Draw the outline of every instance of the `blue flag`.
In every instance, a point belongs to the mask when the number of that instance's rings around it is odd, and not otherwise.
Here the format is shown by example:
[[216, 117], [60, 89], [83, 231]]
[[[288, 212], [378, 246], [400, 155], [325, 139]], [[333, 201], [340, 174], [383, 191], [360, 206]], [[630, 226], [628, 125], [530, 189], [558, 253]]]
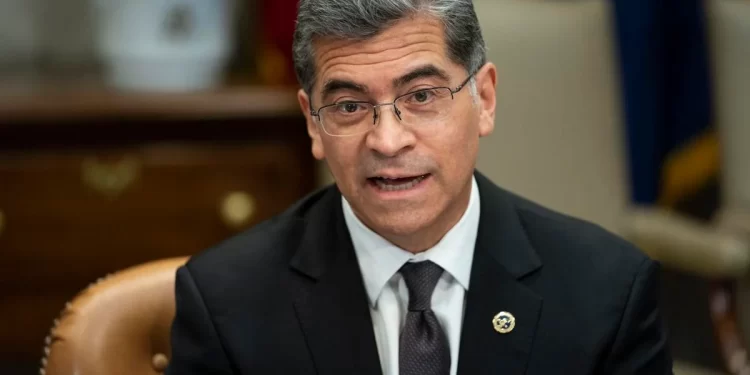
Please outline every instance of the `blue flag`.
[[622, 77], [623, 94], [631, 180], [632, 202], [639, 204], [655, 204], [674, 206], [716, 179], [719, 167], [718, 143], [712, 125], [711, 91], [705, 14], [702, 0], [613, 0]]

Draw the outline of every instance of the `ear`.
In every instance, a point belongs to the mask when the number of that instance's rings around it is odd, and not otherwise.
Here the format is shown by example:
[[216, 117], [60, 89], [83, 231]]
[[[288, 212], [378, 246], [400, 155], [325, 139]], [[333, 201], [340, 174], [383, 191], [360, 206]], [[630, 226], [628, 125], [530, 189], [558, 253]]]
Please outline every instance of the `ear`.
[[323, 160], [325, 156], [324, 150], [318, 125], [315, 119], [310, 112], [311, 110], [310, 99], [303, 89], [298, 90], [298, 100], [303, 114], [305, 115], [308, 135], [311, 137], [311, 147], [313, 156], [318, 160]]
[[476, 75], [477, 89], [480, 111], [479, 129], [480, 137], [488, 136], [493, 132], [495, 125], [496, 95], [497, 72], [496, 67], [493, 63], [488, 62]]

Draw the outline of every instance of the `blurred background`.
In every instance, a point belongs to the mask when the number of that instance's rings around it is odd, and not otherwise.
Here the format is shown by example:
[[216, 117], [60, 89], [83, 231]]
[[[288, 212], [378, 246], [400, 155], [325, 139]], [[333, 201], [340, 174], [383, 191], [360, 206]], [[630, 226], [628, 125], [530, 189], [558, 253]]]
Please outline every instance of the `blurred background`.
[[[0, 0], [0, 374], [32, 374], [45, 364], [47, 336], [67, 302], [99, 278], [125, 268], [160, 259], [194, 254], [279, 212], [308, 193], [333, 181], [323, 165], [313, 160], [295, 93], [297, 86], [290, 55], [297, 0]], [[478, 169], [502, 186], [565, 213], [592, 221], [634, 241], [663, 263], [663, 303], [679, 374], [749, 373], [743, 322], [745, 272], [749, 257], [750, 215], [744, 215], [750, 203], [750, 123], [750, 0], [474, 0], [491, 58], [498, 68], [498, 105], [496, 133], [482, 141]]]

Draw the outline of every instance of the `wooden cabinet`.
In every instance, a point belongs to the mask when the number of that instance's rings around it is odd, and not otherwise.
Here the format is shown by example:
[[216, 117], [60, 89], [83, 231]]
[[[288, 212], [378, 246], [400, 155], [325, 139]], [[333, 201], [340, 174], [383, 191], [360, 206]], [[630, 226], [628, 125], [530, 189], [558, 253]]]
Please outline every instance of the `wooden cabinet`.
[[105, 274], [153, 259], [197, 253], [281, 211], [315, 188], [315, 164], [310, 154], [304, 122], [292, 91], [245, 88], [198, 94], [172, 95], [130, 95], [79, 93], [72, 97], [61, 93], [12, 98], [0, 106], [0, 361], [20, 358], [34, 360], [40, 357], [43, 341], [54, 318], [74, 294]]

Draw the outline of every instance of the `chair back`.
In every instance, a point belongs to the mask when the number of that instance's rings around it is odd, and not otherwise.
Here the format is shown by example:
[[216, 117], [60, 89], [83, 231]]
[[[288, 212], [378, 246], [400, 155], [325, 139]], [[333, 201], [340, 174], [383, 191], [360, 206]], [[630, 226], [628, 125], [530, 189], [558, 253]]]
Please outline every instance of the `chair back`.
[[171, 324], [175, 314], [174, 286], [176, 270], [187, 261], [187, 256], [150, 262], [126, 269], [101, 279], [83, 291], [71, 302], [67, 304], [46, 340], [45, 357], [42, 361], [42, 375], [157, 375], [165, 370], [171, 355], [170, 344]]

